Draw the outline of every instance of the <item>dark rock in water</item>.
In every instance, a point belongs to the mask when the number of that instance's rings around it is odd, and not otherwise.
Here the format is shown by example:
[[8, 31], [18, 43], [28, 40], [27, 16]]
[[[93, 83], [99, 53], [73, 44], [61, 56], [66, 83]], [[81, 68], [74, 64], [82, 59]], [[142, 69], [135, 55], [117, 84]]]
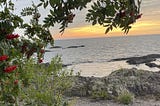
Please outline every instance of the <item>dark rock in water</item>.
[[139, 64], [148, 63], [156, 60], [156, 58], [160, 58], [160, 54], [152, 54], [148, 55], [139, 57], [135, 57], [123, 58], [112, 59], [111, 61], [118, 61], [127, 60], [127, 64], [128, 63], [132, 65], [136, 64], [135, 65]]
[[45, 52], [53, 52], [50, 50], [45, 50]]
[[[48, 62], [40, 64], [46, 66], [44, 67], [49, 67], [50, 65], [50, 63]], [[66, 67], [71, 65], [73, 64], [62, 64], [62, 67]]]
[[66, 48], [74, 48], [85, 47], [84, 45], [80, 45], [78, 46], [70, 46]]
[[147, 57], [148, 56], [144, 56], [142, 57], [138, 57], [132, 58], [128, 60], [127, 59], [127, 63], [132, 64], [141, 64], [151, 62], [157, 60], [155, 58]]
[[60, 46], [52, 46], [54, 47], [50, 47], [50, 49], [57, 48], [63, 48]]
[[71, 65], [73, 64], [62, 64], [62, 67], [66, 67]]
[[108, 76], [100, 78], [92, 77], [81, 77], [83, 76], [74, 77], [73, 84], [71, 88], [65, 93], [69, 96], [91, 96], [93, 92], [100, 92], [102, 91], [109, 95], [112, 98], [117, 97], [121, 92], [125, 91], [133, 93], [136, 96], [145, 96], [150, 95], [155, 96], [159, 94], [160, 94], [160, 72], [155, 72], [140, 70], [138, 70], [134, 68], [130, 69], [121, 69], [113, 72]]
[[160, 65], [158, 65], [154, 63], [146, 63], [144, 64], [152, 68], [153, 67], [155, 67], [160, 68]]
[[71, 46], [64, 48], [60, 46], [56, 46], [50, 47], [50, 49], [59, 48], [65, 49], [68, 48], [74, 48], [85, 47], [85, 45], [79, 45], [77, 46]]

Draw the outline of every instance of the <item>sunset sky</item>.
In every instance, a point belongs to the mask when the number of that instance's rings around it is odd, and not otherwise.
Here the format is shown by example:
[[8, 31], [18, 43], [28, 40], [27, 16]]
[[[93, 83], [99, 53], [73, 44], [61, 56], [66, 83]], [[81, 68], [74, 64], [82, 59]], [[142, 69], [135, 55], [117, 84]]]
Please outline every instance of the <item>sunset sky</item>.
[[[53, 28], [52, 32], [54, 36], [52, 36], [56, 39], [80, 38], [97, 37], [101, 37], [110, 36], [108, 37], [116, 36], [120, 36], [124, 35], [122, 31], [119, 29], [117, 29], [113, 31], [106, 35], [104, 34], [105, 30], [106, 29], [98, 25], [92, 26], [91, 27], [91, 23], [86, 23], [85, 20], [85, 15], [87, 12], [87, 10], [84, 10], [80, 12], [75, 12], [76, 14], [76, 16], [73, 22], [70, 26], [70, 27], [66, 29], [64, 34], [63, 35], [59, 34], [57, 29]], [[142, 18], [138, 20], [137, 21], [137, 22], [132, 25], [132, 28], [128, 34], [128, 36], [133, 35], [143, 35], [156, 34], [160, 34], [160, 1], [158, 0], [142, 0], [142, 4], [141, 11], [143, 14]]]
[[[76, 16], [72, 24], [70, 24], [68, 28], [65, 31], [63, 35], [59, 34], [59, 29], [57, 29], [61, 26], [56, 25], [56, 27], [52, 28], [51, 27], [51, 32], [55, 40], [56, 39], [64, 39], [77, 38], [81, 38], [98, 37], [105, 37], [120, 36], [124, 35], [122, 31], [119, 29], [117, 29], [113, 31], [106, 35], [104, 34], [105, 30], [106, 29], [98, 25], [92, 26], [91, 23], [86, 23], [85, 20], [85, 16], [87, 12], [87, 9], [85, 9], [81, 11], [75, 11]], [[132, 28], [128, 34], [128, 36], [133, 35], [147, 35], [156, 34], [160, 34], [160, 0], [142, 0], [141, 12], [143, 13], [142, 18], [138, 20], [137, 21], [137, 22], [132, 25]], [[28, 6], [31, 4], [31, 0], [18, 0], [16, 6], [17, 4], [17, 9], [19, 12], [21, 8], [22, 10], [22, 7]], [[42, 16], [44, 16], [49, 13], [45, 10], [41, 10]], [[40, 0], [32, 0], [36, 3]], [[89, 8], [89, 5], [88, 6]]]

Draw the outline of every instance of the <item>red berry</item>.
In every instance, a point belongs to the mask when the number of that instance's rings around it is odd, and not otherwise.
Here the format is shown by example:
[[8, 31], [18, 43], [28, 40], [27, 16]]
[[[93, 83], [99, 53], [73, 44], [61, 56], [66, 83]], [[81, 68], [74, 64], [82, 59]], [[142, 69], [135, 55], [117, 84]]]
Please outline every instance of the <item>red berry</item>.
[[45, 51], [46, 50], [42, 49], [41, 48], [40, 53], [44, 53]]
[[43, 59], [39, 59], [39, 61], [37, 62], [42, 63], [43, 61]]
[[122, 18], [126, 16], [126, 12], [124, 11], [119, 13], [121, 19]]
[[134, 12], [132, 12], [134, 11], [130, 12], [130, 16], [134, 16]]
[[67, 19], [69, 23], [73, 23], [72, 22], [75, 16], [75, 14], [71, 13], [72, 14], [68, 14]]
[[137, 19], [141, 18], [142, 14], [140, 14], [136, 16], [136, 20]]
[[12, 66], [10, 66], [4, 69], [4, 71], [5, 73], [9, 73], [13, 71], [18, 67], [14, 65]]
[[10, 40], [11, 39], [18, 38], [20, 36], [17, 34], [9, 34], [6, 36], [7, 37], [5, 38]]
[[14, 83], [16, 86], [18, 84], [18, 80], [15, 80]]
[[0, 61], [3, 61], [8, 59], [9, 57], [6, 55], [2, 55], [4, 56], [0, 56]]

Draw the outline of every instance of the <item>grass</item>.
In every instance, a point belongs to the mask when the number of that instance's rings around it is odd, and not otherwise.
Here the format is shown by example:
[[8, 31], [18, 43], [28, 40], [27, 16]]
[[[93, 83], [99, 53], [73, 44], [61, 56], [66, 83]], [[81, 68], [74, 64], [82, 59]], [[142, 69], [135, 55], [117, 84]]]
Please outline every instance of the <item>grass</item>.
[[109, 99], [109, 95], [106, 91], [102, 90], [103, 91], [92, 91], [91, 98], [94, 99]]
[[133, 102], [134, 96], [132, 93], [125, 91], [123, 91], [117, 98], [118, 102], [119, 102], [123, 104], [127, 105]]

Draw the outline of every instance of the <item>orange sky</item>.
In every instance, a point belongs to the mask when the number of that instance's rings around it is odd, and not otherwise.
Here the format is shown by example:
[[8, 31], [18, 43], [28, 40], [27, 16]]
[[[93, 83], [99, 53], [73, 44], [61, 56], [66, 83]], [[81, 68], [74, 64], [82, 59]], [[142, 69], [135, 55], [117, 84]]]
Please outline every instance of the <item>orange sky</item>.
[[[115, 29], [111, 32], [107, 33], [109, 34], [104, 34], [105, 30], [105, 28], [101, 26], [97, 25], [93, 26], [89, 25], [85, 25], [85, 26], [73, 28], [69, 28], [64, 31], [66, 32], [62, 35], [60, 34], [54, 35], [55, 40], [56, 39], [62, 39], [66, 38], [64, 39], [77, 38], [84, 38], [95, 37], [116, 36], [121, 36], [125, 34], [120, 30], [122, 29]], [[136, 22], [136, 23], [132, 25], [132, 28], [127, 35], [141, 35], [156, 34], [160, 34], [160, 21], [146, 21], [140, 20]]]
[[[104, 34], [105, 30], [105, 28], [98, 25], [92, 26], [90, 25], [92, 24], [86, 24], [84, 20], [85, 20], [85, 15], [83, 14], [87, 12], [85, 10], [83, 11], [78, 13], [78, 18], [74, 19], [73, 25], [65, 30], [64, 34], [62, 35], [54, 32], [54, 39], [62, 39], [79, 38], [84, 38], [97, 37], [101, 37], [110, 36], [108, 37], [117, 36], [121, 36], [125, 34], [119, 29], [115, 29], [111, 32], [110, 32], [106, 35]], [[132, 29], [129, 31], [128, 36], [133, 35], [143, 35], [156, 34], [160, 34], [160, 5], [159, 0], [152, 0], [152, 2], [143, 0], [144, 1], [142, 5], [142, 11], [143, 15], [141, 19], [137, 20], [137, 22], [132, 25]], [[74, 24], [75, 23], [77, 24]]]

